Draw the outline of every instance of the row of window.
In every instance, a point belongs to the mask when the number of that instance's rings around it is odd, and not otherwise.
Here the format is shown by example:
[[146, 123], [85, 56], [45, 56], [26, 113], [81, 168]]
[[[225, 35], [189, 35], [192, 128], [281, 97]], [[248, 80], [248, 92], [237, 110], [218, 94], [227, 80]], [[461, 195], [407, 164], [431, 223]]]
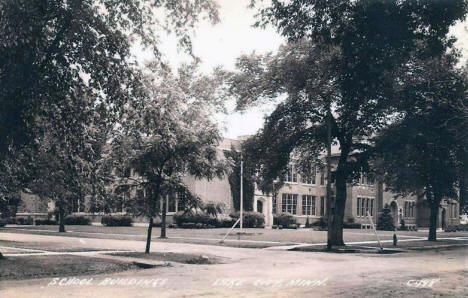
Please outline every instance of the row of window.
[[[318, 215], [323, 216], [325, 213], [325, 197], [320, 195], [320, 204], [318, 201], [318, 197], [311, 195], [302, 195], [302, 199], [301, 204], [302, 210], [300, 215], [309, 215], [313, 216], [317, 215], [317, 204], [319, 203], [319, 213]], [[281, 212], [285, 212], [290, 213], [294, 215], [298, 214], [297, 210], [298, 208], [298, 194], [293, 194], [283, 193], [281, 200]], [[277, 197], [274, 195], [272, 203], [273, 203], [272, 210], [275, 215], [278, 211], [278, 204]]]
[[[305, 173], [300, 175], [302, 184], [314, 185], [317, 184], [317, 171], [313, 170], [312, 173], [308, 174]], [[356, 184], [367, 185], [371, 186], [375, 184], [375, 180], [373, 176], [368, 174], [361, 174], [359, 178], [354, 181]], [[298, 173], [294, 170], [292, 166], [289, 166], [285, 177], [285, 181], [291, 183], [298, 183], [298, 176], [297, 178]], [[322, 169], [320, 172], [320, 182], [319, 180], [320, 185], [325, 185], [325, 173]], [[347, 182], [353, 182], [351, 180]]]
[[360, 217], [367, 216], [369, 212], [372, 217], [374, 214], [374, 199], [370, 198], [364, 198], [358, 197], [357, 200], [357, 216]]
[[[301, 174], [301, 183], [305, 184], [314, 185], [317, 183], [316, 176], [316, 172], [314, 169], [313, 173], [307, 174]], [[289, 166], [285, 177], [285, 181], [288, 182], [292, 183], [296, 183], [298, 182], [298, 178], [297, 177], [298, 173], [292, 168], [294, 167]], [[325, 175], [323, 171], [320, 171], [320, 185], [325, 185]]]

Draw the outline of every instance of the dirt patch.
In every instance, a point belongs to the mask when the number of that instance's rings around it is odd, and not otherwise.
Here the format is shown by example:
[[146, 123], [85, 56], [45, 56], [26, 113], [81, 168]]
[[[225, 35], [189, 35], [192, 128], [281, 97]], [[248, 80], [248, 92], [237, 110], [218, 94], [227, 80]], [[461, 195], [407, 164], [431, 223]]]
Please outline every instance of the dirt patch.
[[154, 252], [149, 254], [138, 252], [130, 252], [126, 253], [115, 253], [111, 255], [144, 259], [151, 260], [162, 261], [183, 263], [186, 264], [217, 264], [226, 263], [228, 259], [209, 255], [190, 254], [169, 252], [165, 253]]
[[348, 253], [371, 254], [391, 254], [403, 252], [401, 250], [387, 249], [381, 250], [378, 248], [374, 248], [354, 246], [346, 246], [338, 248], [329, 249], [324, 245], [322, 246], [306, 246], [296, 247], [290, 250], [293, 251], [314, 252], [335, 253]]
[[78, 256], [63, 255], [59, 256], [40, 256], [18, 257], [5, 257], [0, 260], [0, 280], [15, 280], [48, 277], [58, 276], [63, 277], [67, 276], [84, 275], [106, 273], [117, 272], [126, 270], [137, 269], [138, 267], [132, 264], [124, 262], [94, 258], [90, 258]]

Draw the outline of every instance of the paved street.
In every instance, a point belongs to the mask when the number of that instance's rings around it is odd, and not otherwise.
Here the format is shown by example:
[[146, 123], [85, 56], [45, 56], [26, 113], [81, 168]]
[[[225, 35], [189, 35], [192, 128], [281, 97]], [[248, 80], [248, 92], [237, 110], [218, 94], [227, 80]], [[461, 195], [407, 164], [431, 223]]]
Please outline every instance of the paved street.
[[[458, 297], [466, 297], [468, 293], [468, 251], [464, 248], [438, 251], [416, 251], [388, 255], [368, 254], [337, 254], [313, 252], [282, 251], [162, 242], [153, 241], [152, 252], [174, 252], [210, 255], [224, 257], [224, 263], [212, 265], [194, 265], [173, 263], [168, 267], [159, 267], [151, 269], [126, 271], [119, 273], [80, 277], [88, 279], [88, 283], [81, 285], [57, 285], [52, 278], [16, 281], [0, 281], [0, 297], [18, 297], [18, 292], [23, 297], [109, 297], [113, 296], [138, 297], [180, 297], [187, 296], [222, 297], [269, 297], [274, 295], [278, 297], [319, 297], [334, 296], [359, 297], [397, 297], [402, 295], [431, 297], [440, 295]], [[136, 240], [120, 240], [70, 237], [11, 233], [0, 233], [0, 247], [9, 244], [34, 243], [40, 251], [56, 247], [77, 251], [101, 249], [143, 251], [145, 242]], [[141, 280], [165, 279], [157, 284], [137, 285], [108, 285], [114, 278]], [[96, 254], [86, 254], [91, 258], [97, 258]]]

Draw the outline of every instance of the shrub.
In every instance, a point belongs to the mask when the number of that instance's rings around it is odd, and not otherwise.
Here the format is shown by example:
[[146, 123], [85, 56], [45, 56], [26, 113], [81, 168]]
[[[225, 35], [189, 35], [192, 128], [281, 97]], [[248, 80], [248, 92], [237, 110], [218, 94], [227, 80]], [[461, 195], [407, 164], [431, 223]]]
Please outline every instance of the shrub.
[[5, 219], [0, 219], [0, 227], [4, 227], [7, 223], [7, 220]]
[[296, 219], [292, 214], [288, 213], [277, 213], [279, 214], [275, 214], [273, 220], [274, 225], [280, 225], [284, 227], [286, 227], [293, 224], [296, 224]]
[[343, 223], [343, 228], [352, 229], [361, 229], [361, 224], [359, 223]]
[[225, 219], [221, 219], [219, 223], [219, 227], [227, 228], [231, 228], [234, 224], [236, 220], [231, 218], [223, 218]]
[[273, 229], [278, 229], [278, 226], [277, 225], [273, 225], [272, 228]]
[[406, 231], [408, 230], [408, 226], [405, 225], [405, 221], [402, 219], [400, 223], [400, 227], [397, 229], [402, 231]]
[[[243, 228], [262, 228], [264, 227], [265, 219], [263, 214], [258, 212], [249, 211], [245, 211], [244, 213], [243, 211]], [[240, 212], [235, 212], [230, 214], [230, 217], [234, 219], [236, 221], [238, 220], [240, 216]]]
[[319, 221], [314, 222], [312, 225], [313, 226], [321, 230], [326, 230], [328, 226], [327, 222], [324, 217], [320, 217]]
[[188, 229], [194, 229], [195, 227], [195, 223], [187, 222], [185, 222], [181, 224], [181, 228]]
[[89, 218], [83, 216], [69, 215], [64, 218], [64, 224], [67, 225], [90, 225], [91, 222]]
[[173, 218], [174, 222], [178, 225], [176, 226], [182, 227], [183, 223], [195, 223], [195, 224], [199, 223], [203, 225], [209, 225], [215, 227], [219, 227], [221, 226], [220, 221], [216, 218], [209, 215], [205, 213], [188, 213], [184, 214], [180, 213], [176, 213]]
[[129, 216], [116, 216], [106, 215], [101, 218], [101, 224], [105, 225], [106, 226], [132, 226], [133, 221], [131, 217]]
[[382, 210], [381, 214], [379, 216], [377, 226], [377, 230], [381, 230], [392, 231], [395, 231], [394, 220], [391, 214], [390, 206], [387, 203]]
[[48, 219], [38, 219], [36, 220], [35, 221], [35, 225], [55, 225], [58, 223], [54, 220]]
[[32, 225], [33, 223], [33, 219], [30, 217], [26, 217], [28, 218], [16, 218], [16, 224], [21, 225]]
[[305, 228], [310, 228], [311, 227], [309, 219], [309, 217], [307, 217], [305, 225]]

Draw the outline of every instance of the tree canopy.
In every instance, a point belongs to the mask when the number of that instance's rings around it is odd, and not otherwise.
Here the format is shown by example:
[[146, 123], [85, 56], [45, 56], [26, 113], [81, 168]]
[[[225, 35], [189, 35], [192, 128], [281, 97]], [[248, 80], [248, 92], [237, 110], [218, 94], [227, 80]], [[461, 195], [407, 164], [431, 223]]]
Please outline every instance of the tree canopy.
[[[273, 57], [242, 57], [237, 65], [238, 71], [233, 75], [231, 92], [238, 98], [238, 104], [241, 108], [248, 104], [256, 104], [261, 98], [274, 99], [280, 93], [286, 94], [286, 98], [266, 120], [266, 125], [261, 134], [269, 135], [269, 155], [278, 157], [276, 164], [276, 173], [289, 162], [289, 154], [295, 149], [308, 156], [316, 156], [326, 135], [325, 125], [328, 117], [332, 127], [332, 137], [340, 145], [340, 154], [333, 178], [336, 188], [336, 199], [330, 207], [333, 217], [329, 242], [333, 245], [343, 245], [342, 227], [346, 197], [346, 182], [349, 177], [361, 171], [366, 162], [370, 138], [390, 123], [389, 118], [398, 112], [402, 83], [398, 78], [413, 58], [424, 59], [440, 55], [453, 45], [454, 38], [447, 35], [450, 26], [465, 17], [467, 10], [467, 2], [463, 0], [453, 1], [366, 1], [336, 0], [328, 1], [316, 0], [312, 1], [295, 0], [291, 1], [272, 1], [270, 5], [259, 10], [257, 26], [265, 26], [271, 24], [293, 44], [283, 48]], [[257, 1], [252, 1], [252, 7], [256, 7]]]
[[191, 47], [189, 32], [201, 18], [208, 18], [214, 22], [218, 21], [217, 6], [214, 1], [168, 0], [155, 1], [117, 0], [68, 0], [52, 1], [46, 0], [34, 1], [18, 0], [16, 1], [1, 1], [0, 6], [1, 15], [0, 22], [1, 33], [0, 40], [0, 103], [2, 107], [0, 114], [0, 158], [14, 147], [33, 144], [40, 128], [35, 121], [37, 116], [56, 111], [46, 106], [51, 103], [59, 105], [78, 89], [82, 90], [99, 105], [106, 109], [112, 114], [117, 114], [125, 104], [137, 98], [140, 84], [139, 73], [135, 68], [135, 60], [131, 54], [131, 45], [138, 43], [151, 50], [159, 57], [158, 44], [159, 34], [164, 31], [173, 31], [180, 39], [180, 44], [190, 51]]
[[[121, 183], [134, 188], [146, 189], [148, 194], [145, 198], [143, 210], [150, 220], [148, 232], [147, 252], [149, 252], [150, 239], [152, 223], [157, 211], [156, 203], [162, 201], [162, 224], [161, 237], [165, 237], [166, 195], [171, 194], [175, 195], [179, 194], [180, 199], [190, 199], [194, 196], [185, 185], [184, 179], [188, 174], [197, 179], [210, 179], [224, 174], [224, 165], [219, 161], [217, 148], [220, 138], [218, 127], [211, 118], [211, 114], [219, 102], [218, 97], [219, 78], [200, 75], [197, 71], [196, 65], [186, 65], [181, 67], [175, 75], [170, 69], [153, 64], [149, 66], [150, 73], [146, 76], [145, 83], [146, 98], [138, 108], [134, 109], [129, 108], [122, 120], [122, 130], [114, 137], [112, 153], [116, 168], [128, 168], [133, 170], [135, 174], [121, 179]], [[172, 195], [169, 199], [176, 199]]]

